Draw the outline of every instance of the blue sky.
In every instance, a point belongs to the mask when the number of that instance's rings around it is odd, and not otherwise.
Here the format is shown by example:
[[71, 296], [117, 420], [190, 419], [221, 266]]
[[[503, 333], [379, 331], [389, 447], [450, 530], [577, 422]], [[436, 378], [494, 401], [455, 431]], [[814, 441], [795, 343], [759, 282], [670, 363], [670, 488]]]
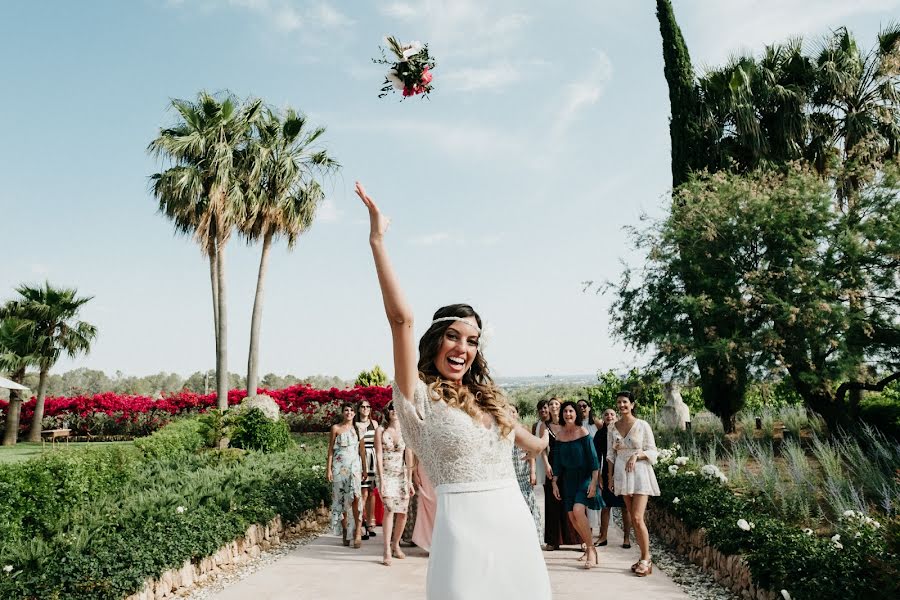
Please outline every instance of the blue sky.
[[[298, 0], [92, 0], [76, 3], [59, 1], [3, 3], [0, 7], [0, 53], [3, 57], [0, 163], [0, 301], [12, 297], [15, 284], [48, 280], [94, 297], [83, 313], [101, 332], [90, 356], [60, 362], [60, 370], [81, 366], [141, 375], [162, 370], [188, 373], [214, 365], [208, 267], [192, 240], [176, 236], [147, 191], [148, 176], [160, 167], [144, 150], [161, 126], [173, 123], [168, 100], [224, 89], [303, 111], [328, 130], [324, 142], [344, 168], [327, 186], [328, 198], [311, 230], [290, 254], [281, 244], [272, 255], [262, 333], [261, 372], [350, 376], [377, 363], [390, 369], [390, 343], [368, 246], [365, 212], [352, 193], [353, 182], [360, 179], [392, 219], [388, 245], [422, 332], [435, 308], [453, 302], [471, 302], [496, 332], [486, 353], [496, 375], [583, 373], [629, 367], [639, 359], [608, 335], [607, 298], [582, 291], [581, 281], [617, 278], [621, 260], [637, 261], [623, 228], [644, 214], [659, 215], [669, 187], [668, 102], [654, 5], [650, 0], [548, 2], [499, 0], [329, 2]], [[867, 48], [881, 26], [900, 16], [900, 0], [675, 0], [676, 13], [697, 67], [720, 65], [733, 54], [800, 34], [812, 44], [831, 28], [847, 24]], [[438, 64], [431, 101], [378, 99], [384, 68], [371, 62], [385, 33], [428, 42]], [[228, 248], [229, 370], [244, 373], [259, 250], [235, 239]]]

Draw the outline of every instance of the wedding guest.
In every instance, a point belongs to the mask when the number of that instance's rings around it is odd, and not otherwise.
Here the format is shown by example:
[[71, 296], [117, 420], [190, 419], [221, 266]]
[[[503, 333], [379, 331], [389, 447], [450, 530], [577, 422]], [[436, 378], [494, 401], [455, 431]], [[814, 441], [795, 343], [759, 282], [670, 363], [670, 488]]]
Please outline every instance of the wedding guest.
[[405, 555], [399, 547], [399, 541], [405, 525], [410, 496], [414, 493], [411, 478], [411, 451], [406, 448], [397, 416], [392, 402], [385, 408], [383, 426], [378, 428], [375, 438], [376, 468], [378, 476], [378, 488], [384, 505], [385, 513], [383, 521], [384, 545], [383, 565], [390, 566], [393, 558], [404, 559]]
[[431, 552], [433, 534], [437, 516], [438, 500], [435, 489], [421, 461], [417, 461], [416, 469], [413, 475], [416, 479], [417, 509], [416, 521], [412, 534], [412, 541], [415, 545], [429, 553]]
[[576, 405], [578, 414], [578, 424], [586, 429], [591, 436], [592, 439], [601, 425], [594, 414], [593, 408], [587, 400], [581, 399], [578, 400]]
[[598, 554], [594, 546], [587, 509], [600, 510], [603, 506], [598, 489], [599, 473], [599, 463], [591, 437], [587, 430], [578, 424], [578, 412], [575, 402], [567, 401], [562, 405], [553, 464], [553, 494], [556, 499], [561, 501], [585, 547], [585, 568], [589, 569], [598, 563]]
[[609, 481], [610, 491], [623, 497], [630, 516], [635, 537], [641, 552], [640, 560], [631, 567], [637, 576], [643, 577], [652, 573], [652, 563], [649, 545], [649, 537], [644, 517], [649, 496], [659, 496], [660, 492], [653, 468], [658, 458], [658, 454], [652, 430], [648, 423], [634, 415], [635, 403], [630, 392], [624, 391], [617, 394], [616, 403], [620, 419], [609, 429], [607, 458], [610, 462]]
[[[361, 548], [361, 522], [360, 515], [361, 483], [367, 475], [361, 468], [365, 458], [365, 448], [363, 440], [359, 437], [354, 422], [355, 410], [353, 404], [345, 402], [342, 406], [342, 420], [331, 427], [326, 466], [326, 477], [332, 484], [332, 501], [331, 526], [334, 533], [342, 535], [343, 545], [349, 546], [348, 536], [353, 536], [355, 548]], [[348, 524], [348, 516], [352, 511], [352, 521]]]
[[[536, 408], [537, 418], [531, 429], [532, 434], [540, 437], [541, 433], [538, 429], [549, 421], [549, 409], [547, 400], [543, 399], [537, 402]], [[536, 486], [543, 486], [546, 481], [545, 455], [543, 454], [535, 460]]]
[[[536, 475], [535, 458], [527, 456], [527, 452], [514, 445], [512, 453], [512, 459], [520, 490], [534, 520], [539, 545], [543, 528], [541, 520], [541, 515], [537, 505], [534, 490], [536, 483]], [[509, 408], [511, 414], [515, 420], [519, 420], [518, 408], [510, 403]]]
[[399, 546], [406, 547], [416, 547], [412, 539], [414, 529], [417, 515], [417, 510], [419, 495], [419, 484], [417, 472], [417, 466], [418, 460], [415, 454], [411, 449], [407, 447], [408, 455], [410, 459], [408, 465], [410, 469], [413, 486], [413, 493], [408, 504], [407, 519], [401, 537]]
[[607, 459], [607, 440], [610, 427], [617, 421], [616, 410], [609, 408], [603, 411], [601, 418], [603, 425], [593, 437], [594, 446], [601, 463], [601, 496], [605, 506], [601, 511], [600, 524], [600, 529], [595, 546], [607, 546], [607, 540], [611, 508], [620, 508], [622, 515], [622, 526], [624, 535], [622, 547], [627, 549], [631, 547], [629, 534], [631, 529], [630, 517], [622, 497], [616, 495], [609, 490], [609, 463]]
[[375, 443], [375, 434], [378, 427], [378, 422], [371, 418], [372, 408], [369, 400], [363, 400], [359, 402], [357, 414], [354, 421], [359, 435], [365, 445], [365, 460], [362, 466], [367, 475], [362, 484], [363, 535], [361, 539], [365, 540], [376, 536], [375, 497], [373, 491], [376, 486]]
[[555, 474], [552, 466], [558, 442], [557, 435], [559, 424], [561, 402], [558, 398], [554, 397], [548, 400], [548, 421], [537, 429], [543, 433], [546, 429], [549, 433], [549, 443], [547, 451], [541, 454], [545, 465], [546, 479], [544, 487], [544, 534], [545, 550], [551, 551], [556, 550], [563, 545], [574, 545], [579, 544], [579, 536], [571, 522], [560, 500], [553, 495], [553, 478]]

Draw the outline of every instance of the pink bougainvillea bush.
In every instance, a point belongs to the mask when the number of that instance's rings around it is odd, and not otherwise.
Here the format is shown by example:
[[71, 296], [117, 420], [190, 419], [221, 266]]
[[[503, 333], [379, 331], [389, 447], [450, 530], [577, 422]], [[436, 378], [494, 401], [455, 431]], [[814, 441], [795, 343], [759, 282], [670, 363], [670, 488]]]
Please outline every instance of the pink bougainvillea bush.
[[[184, 391], [157, 399], [144, 396], [123, 395], [110, 392], [88, 396], [50, 397], [45, 400], [43, 429], [69, 427], [75, 436], [143, 436], [151, 433], [178, 416], [200, 413], [216, 406], [216, 395]], [[297, 385], [279, 390], [259, 389], [259, 393], [266, 394], [274, 399], [293, 431], [327, 431], [339, 414], [341, 403], [368, 400], [375, 411], [381, 411], [391, 399], [391, 388], [377, 386], [322, 390], [305, 385]], [[36, 401], [34, 397], [23, 404], [20, 417], [20, 427], [23, 431], [30, 427]], [[230, 390], [228, 398], [229, 405], [239, 404], [247, 395], [246, 390]], [[0, 400], [0, 423], [5, 422], [7, 402]]]

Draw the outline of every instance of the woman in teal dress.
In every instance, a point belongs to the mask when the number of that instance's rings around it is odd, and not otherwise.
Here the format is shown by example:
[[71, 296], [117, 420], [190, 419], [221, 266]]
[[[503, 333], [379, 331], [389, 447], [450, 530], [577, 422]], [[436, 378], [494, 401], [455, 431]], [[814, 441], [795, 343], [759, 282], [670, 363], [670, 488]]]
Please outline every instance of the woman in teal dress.
[[[574, 527], [581, 538], [585, 548], [584, 561], [586, 570], [599, 563], [597, 551], [592, 542], [592, 533], [587, 510], [601, 510], [604, 505], [598, 487], [598, 481], [600, 464], [589, 432], [578, 424], [578, 413], [575, 403], [569, 401], [564, 403], [560, 411], [560, 426], [557, 436], [557, 443], [552, 463], [553, 479], [552, 490], [555, 497], [561, 501]], [[562, 478], [562, 490], [557, 484]]]

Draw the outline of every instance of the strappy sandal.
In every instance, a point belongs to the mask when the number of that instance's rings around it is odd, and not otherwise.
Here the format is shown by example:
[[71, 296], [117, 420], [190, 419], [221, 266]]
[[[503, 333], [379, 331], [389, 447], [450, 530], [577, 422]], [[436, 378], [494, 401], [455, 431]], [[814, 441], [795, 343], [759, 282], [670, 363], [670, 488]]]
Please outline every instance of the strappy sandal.
[[639, 577], [644, 577], [652, 573], [652, 560], [643, 560], [643, 559], [639, 561], [635, 571], [635, 575]]
[[639, 566], [640, 560], [632, 565], [631, 566], [631, 571], [634, 572], [635, 572], [638, 566]]
[[394, 558], [401, 559], [405, 559], [406, 557], [405, 553], [403, 553], [403, 551], [398, 548], [394, 548], [392, 551], [392, 555]]
[[383, 557], [382, 564], [385, 566], [390, 566], [392, 565], [392, 561], [390, 556], [386, 556], [388, 557]]
[[588, 556], [584, 563], [583, 567], [585, 570], [589, 570], [595, 566], [599, 564], [599, 560], [598, 553], [596, 549], [593, 550], [595, 560], [593, 562], [589, 559], [590, 557]]

